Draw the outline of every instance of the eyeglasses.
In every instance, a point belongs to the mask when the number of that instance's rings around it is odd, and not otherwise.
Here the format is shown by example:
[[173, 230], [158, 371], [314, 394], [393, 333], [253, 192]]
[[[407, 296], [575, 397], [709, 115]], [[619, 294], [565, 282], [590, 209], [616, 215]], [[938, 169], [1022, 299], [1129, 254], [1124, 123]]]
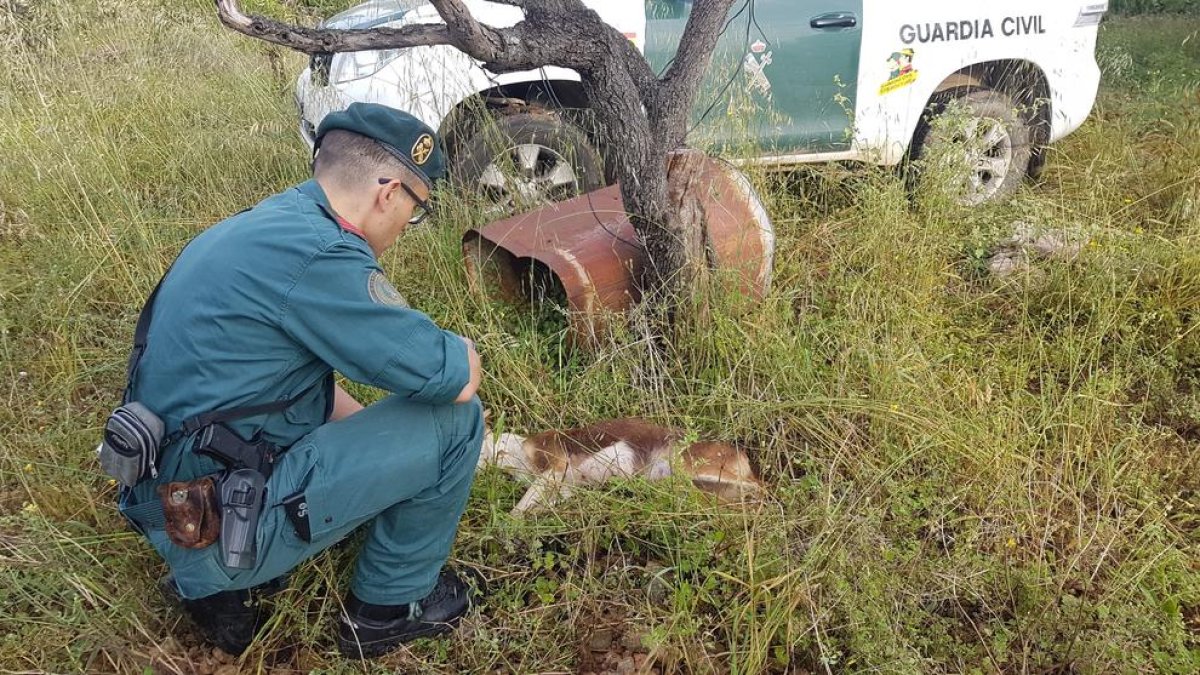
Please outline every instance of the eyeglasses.
[[[414, 214], [408, 222], [411, 225], [418, 225], [432, 215], [434, 210], [433, 206], [429, 201], [421, 199], [411, 187], [401, 180], [400, 186], [415, 203]], [[389, 178], [378, 178], [379, 185], [386, 185], [397, 179]]]

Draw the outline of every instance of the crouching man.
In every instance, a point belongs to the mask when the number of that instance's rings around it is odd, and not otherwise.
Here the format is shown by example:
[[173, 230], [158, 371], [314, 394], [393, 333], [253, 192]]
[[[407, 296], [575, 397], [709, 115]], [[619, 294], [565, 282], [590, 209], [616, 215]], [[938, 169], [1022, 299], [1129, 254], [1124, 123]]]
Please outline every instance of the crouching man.
[[[377, 260], [410, 225], [429, 215], [430, 188], [444, 173], [444, 152], [434, 132], [413, 116], [379, 105], [358, 103], [326, 117], [318, 131], [313, 180], [284, 191], [208, 229], [189, 243], [151, 296], [139, 321], [124, 400], [106, 427], [100, 463], [123, 483], [121, 511], [168, 563], [172, 574], [165, 582], [209, 640], [229, 653], [240, 654], [266, 619], [258, 600], [285, 585], [288, 571], [362, 526], [367, 530], [338, 626], [337, 643], [347, 656], [381, 655], [405, 641], [446, 632], [469, 608], [471, 592], [464, 579], [444, 568], [472, 481], [484, 431], [479, 400], [480, 360], [470, 340], [441, 329], [424, 314], [409, 308], [382, 271]], [[334, 372], [392, 393], [365, 409], [334, 382]], [[158, 446], [157, 456], [138, 455], [143, 446]]]

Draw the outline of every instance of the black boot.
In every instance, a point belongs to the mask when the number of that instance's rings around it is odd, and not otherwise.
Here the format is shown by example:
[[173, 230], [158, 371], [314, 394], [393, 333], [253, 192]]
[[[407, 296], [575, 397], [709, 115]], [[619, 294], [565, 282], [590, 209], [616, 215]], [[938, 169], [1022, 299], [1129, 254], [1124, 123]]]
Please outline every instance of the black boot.
[[433, 590], [423, 600], [405, 605], [375, 605], [361, 601], [351, 593], [347, 598], [339, 623], [338, 644], [343, 654], [352, 658], [373, 658], [384, 654], [411, 640], [448, 633], [468, 611], [472, 605], [473, 587], [452, 571], [443, 569]]
[[185, 599], [180, 595], [172, 577], [168, 576], [160, 581], [160, 587], [166, 597], [177, 603], [200, 630], [208, 642], [234, 656], [240, 656], [250, 644], [269, 616], [269, 612], [263, 606], [262, 599], [282, 591], [288, 584], [285, 576], [253, 588], [227, 591], [197, 599]]

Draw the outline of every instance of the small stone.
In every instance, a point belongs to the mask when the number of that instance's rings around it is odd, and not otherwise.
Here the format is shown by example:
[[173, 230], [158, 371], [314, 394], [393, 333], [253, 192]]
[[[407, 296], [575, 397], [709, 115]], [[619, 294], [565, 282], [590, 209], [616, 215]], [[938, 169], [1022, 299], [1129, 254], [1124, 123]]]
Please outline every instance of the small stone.
[[163, 639], [159, 645], [160, 650], [164, 653], [167, 654], [181, 653], [183, 651], [181, 646], [177, 639], [173, 636], [169, 636]]
[[635, 667], [638, 672], [642, 672], [648, 659], [648, 655], [643, 653], [634, 653], [632, 657]]
[[614, 639], [613, 631], [611, 629], [601, 628], [592, 633], [588, 640], [588, 649], [593, 652], [606, 652], [611, 646]]
[[1019, 272], [1026, 271], [1029, 267], [1029, 263], [1028, 256], [1022, 252], [1005, 251], [1001, 251], [990, 258], [988, 262], [988, 270], [992, 275], [1003, 278], [1011, 276]]
[[211, 652], [211, 656], [215, 662], [223, 664], [228, 664], [233, 662], [233, 657], [219, 648], [214, 647]]
[[624, 657], [617, 663], [616, 672], [620, 675], [633, 675], [637, 670], [633, 657]]
[[226, 664], [218, 668], [214, 673], [214, 675], [239, 675], [240, 671], [236, 665], [230, 664]]
[[668, 582], [663, 579], [662, 575], [656, 574], [651, 577], [646, 586], [646, 592], [648, 600], [659, 605], [663, 605], [669, 602], [671, 595], [671, 588]]
[[645, 648], [644, 642], [645, 634], [639, 631], [633, 630], [629, 630], [624, 633], [621, 639], [622, 646], [631, 651], [637, 651]]
[[1054, 231], [1037, 238], [1031, 245], [1034, 250], [1044, 257], [1065, 260], [1070, 260], [1076, 258], [1087, 243], [1086, 239], [1080, 237], [1064, 231]]
[[1023, 221], [1017, 221], [1012, 224], [1013, 234], [1007, 243], [1022, 248], [1028, 248], [1039, 257], [1062, 260], [1074, 260], [1088, 243], [1089, 238], [1077, 228], [1062, 228], [1048, 229]]

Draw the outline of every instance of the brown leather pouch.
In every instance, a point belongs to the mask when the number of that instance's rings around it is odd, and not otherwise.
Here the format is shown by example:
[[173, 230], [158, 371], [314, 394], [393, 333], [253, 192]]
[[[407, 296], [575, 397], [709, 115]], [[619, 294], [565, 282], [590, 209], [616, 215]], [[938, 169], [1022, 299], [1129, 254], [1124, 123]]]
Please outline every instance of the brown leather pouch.
[[171, 482], [157, 487], [165, 518], [165, 530], [170, 540], [177, 545], [191, 549], [201, 549], [213, 544], [220, 536], [220, 511], [218, 506], [214, 481], [210, 476], [189, 482]]

